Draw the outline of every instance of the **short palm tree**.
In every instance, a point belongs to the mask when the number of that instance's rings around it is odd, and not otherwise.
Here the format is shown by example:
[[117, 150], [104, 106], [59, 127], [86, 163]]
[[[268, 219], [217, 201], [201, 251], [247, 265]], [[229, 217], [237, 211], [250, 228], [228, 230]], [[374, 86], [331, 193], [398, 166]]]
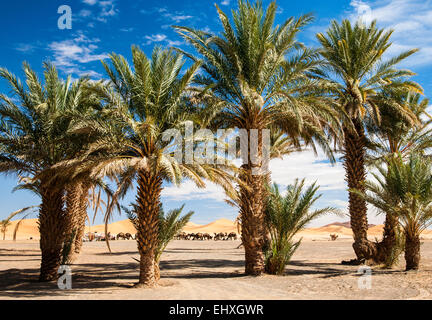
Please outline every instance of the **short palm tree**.
[[214, 165], [195, 161], [188, 163], [174, 156], [175, 152], [184, 146], [175, 143], [174, 138], [164, 139], [167, 130], [174, 129], [183, 130], [183, 124], [197, 116], [197, 111], [188, 98], [191, 82], [199, 67], [199, 63], [193, 65], [183, 73], [184, 60], [181, 55], [170, 50], [154, 49], [151, 59], [147, 58], [140, 48], [132, 47], [133, 69], [123, 56], [112, 54], [110, 59], [111, 65], [103, 63], [111, 83], [103, 88], [94, 89], [106, 106], [98, 117], [84, 118], [77, 123], [75, 130], [79, 132], [88, 130], [96, 133], [100, 137], [89, 146], [85, 157], [66, 164], [73, 171], [85, 173], [92, 177], [110, 176], [119, 180], [119, 187], [113, 203], [137, 181], [136, 209], [137, 241], [140, 258], [140, 275], [137, 287], [154, 285], [158, 282], [155, 273], [155, 260], [158, 243], [160, 198], [164, 181], [179, 185], [184, 178], [191, 179], [200, 187], [205, 187], [205, 179], [214, 181], [229, 189], [231, 185], [231, 178], [226, 173], [227, 165]]
[[358, 193], [368, 202], [384, 213], [398, 218], [405, 235], [405, 250], [406, 270], [414, 270], [418, 269], [420, 260], [420, 236], [422, 232], [432, 224], [432, 163], [430, 159], [417, 154], [412, 154], [406, 163], [400, 156], [389, 161], [387, 169], [379, 167], [379, 174], [374, 174], [376, 181], [367, 181], [365, 194]]
[[[238, 11], [233, 11], [232, 21], [217, 7], [218, 14], [223, 30], [219, 35], [186, 27], [175, 26], [177, 32], [197, 50], [199, 56], [184, 53], [195, 61], [201, 61], [203, 72], [195, 78], [196, 89], [195, 98], [205, 104], [207, 112], [212, 116], [211, 126], [218, 128], [235, 128], [248, 130], [247, 151], [251, 150], [252, 130], [256, 129], [260, 134], [257, 142], [259, 155], [263, 154], [261, 132], [266, 129], [279, 128], [290, 138], [294, 146], [299, 146], [301, 141], [311, 143], [314, 139], [329, 151], [324, 131], [326, 126], [336, 126], [338, 113], [328, 104], [322, 94], [321, 82], [315, 78], [320, 62], [316, 51], [306, 48], [297, 39], [297, 35], [313, 18], [308, 14], [297, 19], [291, 18], [279, 26], [275, 26], [276, 5], [273, 1], [265, 11], [260, 1], [254, 4], [242, 0], [238, 0]], [[264, 272], [264, 261], [263, 246], [265, 242], [265, 221], [266, 185], [269, 178], [265, 171], [259, 171], [261, 165], [254, 163], [250, 152], [241, 165], [239, 196], [240, 213], [242, 222], [242, 238], [245, 249], [245, 274], [258, 275]]]
[[61, 262], [61, 253], [68, 223], [70, 217], [64, 207], [65, 188], [63, 183], [48, 174], [41, 178], [36, 177], [42, 173], [50, 169], [56, 164], [66, 159], [77, 150], [77, 145], [71, 141], [67, 133], [70, 123], [70, 119], [64, 115], [71, 109], [78, 109], [85, 106], [89, 103], [89, 96], [84, 93], [88, 80], [84, 77], [72, 83], [70, 76], [65, 82], [61, 80], [55, 67], [49, 63], [44, 63], [44, 84], [39, 80], [35, 72], [30, 68], [28, 64], [24, 64], [24, 71], [26, 79], [26, 86], [14, 75], [5, 69], [0, 68], [0, 77], [6, 80], [14, 95], [10, 97], [0, 93], [0, 116], [1, 120], [0, 135], [0, 171], [4, 173], [14, 173], [20, 176], [26, 176], [34, 181], [29, 182], [41, 198], [39, 217], [40, 245], [42, 253], [40, 276], [40, 281], [49, 281], [55, 279], [58, 275], [57, 271]]
[[337, 213], [336, 208], [327, 207], [322, 209], [312, 210], [312, 207], [321, 196], [316, 194], [319, 188], [315, 183], [305, 189], [305, 179], [300, 181], [296, 179], [293, 185], [288, 186], [286, 195], [281, 194], [277, 184], [272, 185], [270, 189], [268, 201], [266, 207], [266, 214], [268, 227], [271, 237], [270, 245], [267, 249], [266, 254], [266, 271], [271, 274], [283, 274], [284, 268], [289, 262], [292, 256], [301, 243], [301, 239], [297, 241], [293, 239], [296, 234], [304, 228], [309, 223], [315, 219], [325, 214], [333, 213]]
[[[343, 20], [340, 24], [334, 20], [326, 33], [320, 33], [316, 35], [321, 45], [321, 55], [326, 61], [327, 78], [333, 83], [335, 101], [345, 112], [348, 118], [342, 118], [344, 129], [343, 152], [348, 188], [361, 190], [366, 177], [365, 161], [366, 145], [366, 140], [364, 120], [368, 113], [379, 125], [380, 121], [380, 100], [379, 92], [399, 88], [421, 92], [419, 85], [406, 79], [415, 74], [408, 70], [397, 69], [396, 65], [417, 51], [417, 49], [410, 50], [388, 60], [383, 58], [391, 45], [390, 38], [393, 31], [387, 31], [377, 28], [375, 21], [365, 27], [360, 21], [353, 25], [347, 20]], [[376, 246], [367, 239], [367, 231], [368, 227], [366, 201], [354, 193], [349, 191], [349, 211], [354, 238], [353, 248], [358, 259], [374, 259], [377, 253]], [[406, 120], [413, 122], [413, 115], [411, 111], [396, 101], [387, 104], [393, 112], [403, 115]]]
[[[160, 279], [160, 268], [159, 266], [161, 257], [167, 246], [172, 240], [187, 224], [194, 213], [193, 211], [190, 211], [186, 214], [182, 216], [181, 215], [184, 208], [184, 204], [179, 208], [168, 211], [168, 213], [165, 213], [162, 206], [160, 207], [159, 214], [159, 218], [158, 241], [157, 247], [155, 251], [155, 269], [156, 279]], [[123, 207], [127, 214], [130, 221], [132, 222], [136, 229], [138, 228], [137, 219], [135, 212], [137, 208], [135, 204], [131, 204], [132, 210]]]

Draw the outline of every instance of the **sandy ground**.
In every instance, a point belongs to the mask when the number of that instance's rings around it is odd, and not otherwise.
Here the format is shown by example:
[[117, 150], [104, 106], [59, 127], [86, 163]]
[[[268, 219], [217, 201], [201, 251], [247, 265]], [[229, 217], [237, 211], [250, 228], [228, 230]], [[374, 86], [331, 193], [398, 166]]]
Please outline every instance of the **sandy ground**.
[[173, 241], [166, 250], [161, 263], [162, 278], [159, 287], [152, 289], [139, 289], [131, 288], [138, 276], [138, 263], [132, 258], [138, 258], [135, 241], [112, 241], [113, 254], [109, 254], [103, 242], [84, 243], [83, 252], [72, 267], [73, 277], [73, 288], [69, 290], [60, 290], [55, 283], [36, 283], [40, 259], [39, 245], [37, 241], [0, 241], [0, 299], [181, 299], [426, 299], [432, 298], [432, 241], [423, 241], [422, 250], [421, 272], [403, 272], [404, 260], [402, 256], [400, 266], [392, 270], [384, 270], [377, 267], [372, 268], [371, 289], [359, 289], [358, 284], [360, 277], [357, 266], [345, 266], [340, 264], [341, 260], [354, 258], [350, 240], [339, 239], [335, 241], [304, 241], [294, 256], [291, 264], [287, 266], [285, 276], [269, 276], [251, 277], [243, 275], [243, 250], [237, 248], [239, 241]]

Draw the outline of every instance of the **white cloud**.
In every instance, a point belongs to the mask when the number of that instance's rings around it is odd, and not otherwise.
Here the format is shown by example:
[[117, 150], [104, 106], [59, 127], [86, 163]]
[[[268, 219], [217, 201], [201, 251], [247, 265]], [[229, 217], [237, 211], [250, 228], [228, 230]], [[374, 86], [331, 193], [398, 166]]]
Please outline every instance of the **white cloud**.
[[[311, 184], [316, 181], [322, 191], [342, 191], [346, 190], [346, 185], [344, 179], [344, 170], [341, 163], [338, 163], [333, 166], [327, 162], [323, 154], [316, 157], [312, 151], [305, 151], [300, 153], [296, 153], [288, 156], [283, 159], [275, 159], [271, 161], [270, 168], [272, 180], [278, 184], [285, 186], [293, 183], [296, 178], [300, 179], [305, 178], [307, 184]], [[192, 181], [187, 181], [178, 188], [174, 186], [165, 188], [163, 195], [171, 199], [179, 200], [202, 199], [210, 199], [223, 201], [226, 197], [224, 193], [223, 189], [212, 183], [208, 183], [206, 189], [201, 189], [195, 186]], [[346, 202], [338, 202], [339, 205]]]
[[77, 74], [81, 76], [85, 74], [96, 77], [100, 77], [100, 74], [93, 71], [82, 70], [82, 64], [84, 64], [95, 61], [102, 60], [108, 57], [108, 54], [104, 53], [94, 53], [99, 48], [95, 43], [99, 42], [99, 39], [90, 39], [81, 33], [78, 36], [72, 39], [60, 41], [56, 41], [49, 44], [48, 47], [53, 53], [53, 63], [61, 70], [69, 74]]
[[36, 48], [37, 47], [31, 44], [30, 44], [20, 43], [22, 44], [18, 44], [15, 49], [16, 50], [23, 53], [29, 53], [33, 52]]
[[221, 5], [228, 6], [230, 4], [230, 0], [223, 0], [221, 3]]
[[158, 14], [162, 17], [166, 19], [163, 20], [169, 19], [172, 22], [178, 23], [182, 21], [188, 20], [193, 18], [193, 16], [185, 14], [184, 12], [180, 11], [176, 11], [172, 13], [171, 13], [164, 7], [160, 8], [153, 8], [149, 10], [147, 10], [143, 9], [139, 11], [143, 14], [154, 14], [154, 13]]
[[163, 42], [167, 44], [169, 46], [179, 46], [183, 44], [183, 42], [182, 41], [174, 40], [174, 41], [169, 39], [165, 34], [152, 34], [154, 35], [146, 36], [143, 38], [147, 40], [146, 41], [145, 44], [148, 45], [154, 43], [159, 43]]
[[[100, 11], [95, 18], [95, 20], [105, 23], [107, 22], [109, 17], [111, 17], [116, 16], [119, 12], [119, 11], [115, 6], [114, 0], [96, 1], [98, 0], [83, 0], [83, 2], [91, 6], [98, 5], [100, 9]], [[84, 9], [80, 12], [80, 17], [89, 17], [92, 13], [88, 10]]]
[[162, 196], [170, 200], [176, 201], [191, 200], [202, 199], [222, 201], [226, 198], [225, 194], [222, 188], [211, 182], [206, 182], [206, 188], [198, 188], [192, 181], [188, 180], [183, 183], [180, 187], [172, 186], [165, 187], [162, 193]]
[[97, 3], [97, 0], [83, 0], [84, 3], [92, 6]]
[[333, 165], [328, 162], [326, 157], [320, 152], [317, 157], [313, 152], [308, 150], [302, 152], [294, 153], [285, 157], [282, 159], [275, 159], [270, 162], [270, 170], [273, 181], [284, 186], [291, 184], [297, 178], [301, 179], [305, 178], [307, 183], [310, 184], [316, 181], [320, 188], [321, 191], [326, 190], [346, 190], [346, 186], [344, 178], [345, 172], [342, 163], [338, 162]]
[[413, 48], [420, 48], [419, 52], [408, 58], [400, 65], [404, 67], [412, 67], [432, 64], [432, 10], [431, 1], [417, 0], [384, 0], [376, 2], [368, 1], [352, 0], [350, 4], [353, 9], [349, 16], [351, 20], [361, 19], [367, 23], [376, 19], [380, 27], [395, 29], [391, 39], [394, 44], [389, 48], [387, 56], [390, 57]]
[[143, 38], [147, 39], [147, 40], [146, 44], [150, 44], [154, 42], [161, 42], [167, 39], [167, 36], [163, 34], [154, 34], [150, 36], [146, 36]]
[[79, 14], [80, 17], [84, 17], [84, 18], [89, 16], [91, 15], [91, 11], [86, 9], [84, 9], [80, 11]]

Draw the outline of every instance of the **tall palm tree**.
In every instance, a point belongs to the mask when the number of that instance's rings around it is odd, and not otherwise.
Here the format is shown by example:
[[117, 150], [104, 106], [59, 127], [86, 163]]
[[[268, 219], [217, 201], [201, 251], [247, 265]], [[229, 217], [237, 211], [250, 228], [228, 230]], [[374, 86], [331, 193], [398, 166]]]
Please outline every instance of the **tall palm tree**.
[[387, 169], [379, 168], [379, 174], [373, 174], [377, 182], [369, 180], [366, 184], [366, 193], [362, 195], [365, 200], [373, 205], [386, 214], [392, 215], [398, 218], [405, 234], [405, 250], [406, 270], [414, 270], [418, 269], [420, 260], [420, 237], [421, 233], [432, 224], [432, 164], [429, 158], [426, 158], [418, 154], [412, 154], [405, 163], [400, 155], [390, 160]]
[[324, 88], [319, 86], [320, 81], [314, 78], [320, 64], [317, 51], [306, 48], [297, 39], [297, 35], [313, 18], [308, 14], [297, 19], [291, 18], [279, 26], [275, 26], [276, 5], [273, 1], [265, 11], [260, 1], [255, 4], [238, 0], [238, 11], [233, 11], [232, 21], [216, 6], [223, 29], [219, 35], [186, 27], [175, 26], [177, 32], [196, 49], [200, 56], [184, 53], [195, 61], [200, 61], [204, 72], [196, 77], [196, 99], [205, 103], [208, 112], [213, 118], [212, 126], [219, 128], [236, 128], [248, 130], [248, 154], [243, 161], [239, 178], [243, 182], [240, 186], [240, 212], [242, 223], [242, 237], [245, 249], [245, 274], [258, 275], [264, 272], [264, 260], [263, 247], [265, 240], [264, 208], [266, 201], [266, 184], [269, 179], [267, 172], [256, 170], [260, 165], [254, 164], [251, 155], [251, 146], [252, 130], [258, 130], [258, 155], [263, 155], [262, 133], [264, 129], [279, 128], [292, 140], [294, 146], [300, 146], [302, 139], [310, 144], [314, 138], [329, 152], [324, 133], [325, 124], [336, 124], [338, 115], [328, 104], [324, 103], [321, 94]]
[[183, 148], [183, 144], [177, 144], [173, 138], [165, 139], [165, 133], [171, 129], [178, 129], [183, 131], [184, 123], [197, 115], [196, 108], [191, 105], [188, 96], [192, 80], [201, 64], [196, 63], [182, 73], [185, 62], [181, 55], [171, 50], [155, 48], [150, 60], [139, 47], [132, 47], [133, 69], [123, 57], [114, 53], [110, 57], [110, 65], [103, 63], [111, 82], [106, 87], [95, 89], [105, 106], [100, 116], [83, 118], [76, 123], [75, 131], [92, 130], [100, 137], [89, 146], [87, 153], [83, 158], [65, 164], [65, 170], [85, 173], [92, 177], [110, 176], [119, 180], [119, 187], [111, 204], [133, 186], [132, 181], [137, 181], [136, 209], [137, 241], [140, 258], [140, 271], [138, 287], [155, 285], [157, 281], [155, 273], [155, 253], [158, 243], [158, 222], [161, 193], [163, 189], [163, 181], [170, 182], [179, 185], [184, 178], [191, 179], [200, 187], [205, 187], [204, 179], [213, 180], [229, 190], [232, 181], [224, 170], [230, 166], [224, 165], [217, 166], [196, 161], [188, 163], [174, 156], [177, 149]]
[[[390, 38], [392, 34], [392, 30], [387, 31], [377, 28], [375, 20], [368, 26], [364, 26], [360, 21], [353, 25], [347, 20], [343, 20], [341, 24], [333, 20], [326, 34], [318, 33], [317, 37], [322, 47], [320, 53], [325, 60], [329, 79], [334, 84], [335, 101], [345, 112], [348, 116], [348, 120], [344, 119], [344, 136], [343, 147], [346, 176], [349, 189], [362, 189], [366, 176], [365, 162], [366, 138], [364, 127], [364, 118], [368, 113], [378, 124], [380, 121], [380, 105], [376, 98], [378, 93], [382, 90], [389, 90], [393, 88], [403, 88], [415, 91], [422, 92], [419, 85], [406, 79], [414, 74], [412, 71], [396, 69], [396, 65], [417, 51], [417, 49], [410, 50], [388, 60], [384, 60], [384, 56], [391, 45]], [[376, 246], [367, 239], [367, 231], [368, 227], [366, 202], [355, 193], [349, 191], [349, 211], [354, 238], [353, 248], [358, 259], [370, 259], [375, 257], [377, 253]], [[413, 118], [412, 112], [396, 102], [387, 104], [395, 112], [401, 114], [408, 120]]]
[[58, 268], [61, 262], [61, 253], [69, 217], [64, 207], [65, 188], [57, 179], [47, 176], [40, 178], [35, 177], [67, 158], [78, 147], [68, 138], [67, 131], [71, 120], [64, 116], [68, 110], [85, 106], [88, 102], [88, 95], [83, 92], [88, 80], [84, 77], [72, 83], [70, 76], [65, 82], [61, 80], [55, 67], [49, 63], [44, 64], [44, 84], [39, 80], [35, 72], [25, 63], [23, 68], [25, 75], [26, 86], [14, 75], [4, 68], [0, 68], [0, 77], [6, 80], [14, 95], [10, 97], [0, 93], [0, 116], [2, 124], [0, 128], [0, 171], [4, 173], [13, 173], [35, 179], [31, 183], [41, 198], [41, 202], [38, 220], [40, 235], [40, 245], [42, 257], [39, 281], [49, 281], [55, 279], [58, 275]]
[[[421, 99], [421, 95], [403, 90], [392, 90], [389, 92], [380, 92], [377, 98], [377, 102], [380, 107], [380, 112], [381, 120], [378, 125], [372, 118], [366, 119], [366, 129], [369, 135], [367, 162], [371, 164], [386, 163], [392, 158], [401, 156], [407, 159], [411, 153], [425, 154], [426, 151], [432, 147], [432, 131], [429, 127], [431, 120], [426, 110], [429, 105], [429, 99]], [[394, 215], [388, 214], [386, 217], [384, 226], [383, 239], [377, 246], [378, 252], [378, 260], [384, 262], [389, 268], [395, 262], [400, 249], [397, 244], [399, 231], [398, 220]], [[398, 113], [390, 106], [395, 101], [402, 106], [410, 109], [415, 116], [415, 119], [409, 119]]]

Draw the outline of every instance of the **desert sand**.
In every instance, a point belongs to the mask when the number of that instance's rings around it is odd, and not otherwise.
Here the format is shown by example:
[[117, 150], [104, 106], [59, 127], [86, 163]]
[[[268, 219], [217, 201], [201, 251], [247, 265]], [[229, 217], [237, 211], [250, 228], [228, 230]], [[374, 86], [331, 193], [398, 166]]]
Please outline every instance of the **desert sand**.
[[[371, 289], [362, 289], [357, 285], [360, 278], [358, 266], [341, 265], [340, 261], [354, 258], [351, 230], [342, 225], [337, 224], [303, 230], [297, 237], [303, 237], [303, 242], [286, 269], [285, 276], [274, 276], [266, 275], [258, 277], [244, 276], [244, 249], [238, 247], [241, 241], [172, 241], [163, 255], [161, 263], [161, 278], [159, 287], [152, 289], [138, 289], [132, 288], [138, 277], [138, 264], [135, 259], [139, 258], [135, 240], [110, 241], [112, 253], [108, 252], [105, 242], [85, 242], [82, 253], [71, 267], [73, 276], [72, 290], [60, 290], [55, 283], [37, 283], [37, 279], [40, 265], [40, 254], [36, 221], [32, 219], [24, 222], [18, 234], [18, 239], [32, 236], [34, 240], [0, 241], [0, 299], [183, 299], [432, 299], [432, 244], [430, 231], [425, 232], [423, 236], [421, 270], [417, 272], [405, 272], [403, 255], [397, 267], [391, 270], [386, 270], [377, 266], [372, 268]], [[191, 223], [185, 228], [185, 232], [227, 232], [236, 231], [236, 226], [232, 221], [224, 219], [205, 225]], [[132, 226], [127, 220], [110, 224], [109, 232], [135, 232]], [[368, 230], [372, 239], [381, 235], [382, 226], [373, 226]], [[103, 226], [91, 226], [90, 231], [104, 232]], [[340, 237], [335, 241], [330, 241], [329, 233], [336, 233]], [[13, 232], [11, 227], [8, 236]]]
[[358, 284], [360, 277], [357, 266], [340, 265], [341, 260], [354, 258], [350, 240], [339, 239], [335, 241], [317, 241], [305, 240], [295, 254], [290, 264], [286, 268], [285, 276], [268, 276], [252, 277], [243, 275], [243, 248], [238, 249], [239, 241], [172, 241], [161, 259], [161, 278], [159, 287], [152, 289], [136, 289], [132, 287], [138, 276], [138, 264], [133, 258], [139, 258], [134, 240], [115, 241], [111, 243], [113, 254], [108, 253], [104, 242], [92, 242], [84, 243], [83, 252], [72, 267], [72, 290], [60, 290], [55, 283], [37, 283], [40, 255], [38, 241], [0, 241], [0, 299], [187, 299], [428, 299], [432, 298], [432, 241], [424, 241], [422, 248], [421, 272], [405, 272], [403, 257], [397, 268], [390, 270], [373, 267], [371, 279], [371, 289], [359, 289]]

